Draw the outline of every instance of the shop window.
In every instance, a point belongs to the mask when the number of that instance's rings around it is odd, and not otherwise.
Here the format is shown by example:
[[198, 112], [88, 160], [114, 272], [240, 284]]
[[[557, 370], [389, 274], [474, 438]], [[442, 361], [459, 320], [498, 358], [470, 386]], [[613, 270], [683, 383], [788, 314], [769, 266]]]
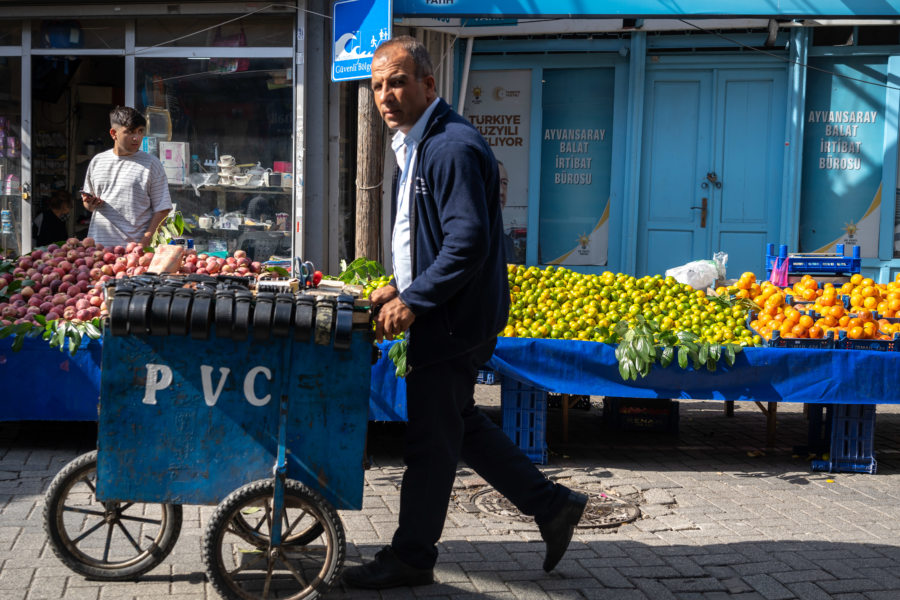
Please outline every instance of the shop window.
[[15, 46], [21, 44], [21, 23], [17, 21], [0, 21], [0, 46]]
[[287, 14], [278, 16], [252, 16], [220, 26], [224, 19], [201, 17], [196, 18], [176, 17], [147, 18], [138, 20], [136, 27], [136, 45], [140, 47], [151, 46], [182, 47], [204, 47], [222, 45], [222, 41], [243, 34], [245, 41], [244, 45], [256, 47], [292, 47], [293, 15]]
[[21, 102], [21, 59], [17, 57], [0, 57], [0, 256], [16, 256], [21, 252], [23, 229], [31, 225], [21, 223], [21, 190]]
[[291, 59], [140, 59], [136, 61], [136, 107], [149, 118], [145, 149], [159, 156], [166, 170], [173, 202], [193, 229], [190, 235], [199, 251], [224, 253], [242, 249], [254, 260], [267, 260], [272, 256], [290, 256], [291, 229], [293, 101]]
[[125, 37], [125, 21], [113, 19], [98, 19], [94, 20], [82, 19], [48, 19], [34, 22], [32, 34], [34, 48], [48, 48], [61, 49], [74, 48], [97, 49], [124, 49]]
[[[338, 212], [339, 216], [338, 227], [338, 256], [350, 263], [356, 256], [356, 244], [355, 230], [356, 226], [357, 134], [359, 117], [358, 104], [358, 82], [349, 82], [339, 86], [341, 131], [339, 142], [339, 157]], [[368, 257], [374, 259], [378, 257]]]

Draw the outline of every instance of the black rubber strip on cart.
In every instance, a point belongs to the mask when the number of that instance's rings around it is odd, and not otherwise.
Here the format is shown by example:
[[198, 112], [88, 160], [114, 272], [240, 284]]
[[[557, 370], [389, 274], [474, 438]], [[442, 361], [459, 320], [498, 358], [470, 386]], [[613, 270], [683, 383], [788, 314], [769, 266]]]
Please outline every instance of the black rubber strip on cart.
[[110, 309], [110, 330], [111, 334], [116, 336], [127, 335], [129, 331], [128, 320], [128, 316], [129, 308], [134, 288], [130, 283], [121, 282], [116, 285]]
[[334, 348], [337, 350], [346, 350], [350, 348], [352, 336], [353, 324], [353, 314], [354, 300], [353, 296], [346, 294], [342, 294], [337, 297], [334, 331]]
[[332, 334], [334, 322], [334, 316], [335, 306], [334, 297], [330, 296], [319, 296], [316, 301], [315, 328], [314, 340], [317, 345], [328, 345], [332, 343]]
[[154, 288], [150, 285], [142, 285], [134, 290], [129, 306], [128, 315], [129, 330], [132, 335], [145, 335], [149, 333], [150, 305], [154, 292]]
[[315, 299], [311, 294], [301, 293], [297, 295], [295, 302], [294, 321], [294, 341], [299, 342], [307, 342], [310, 340], [314, 324], [315, 304]]
[[208, 340], [213, 318], [213, 306], [214, 288], [204, 285], [200, 285], [195, 289], [190, 318], [190, 334], [193, 339], [204, 340]]
[[294, 294], [282, 292], [275, 295], [274, 307], [271, 330], [273, 337], [277, 337], [284, 338], [290, 336], [294, 307]]
[[256, 340], [265, 340], [269, 338], [271, 332], [275, 295], [271, 292], [257, 292], [253, 318], [253, 338]]
[[242, 341], [247, 340], [250, 323], [252, 297], [252, 293], [248, 290], [236, 290], [234, 293], [234, 302], [233, 319], [231, 336], [234, 341]]
[[175, 335], [187, 335], [189, 331], [189, 322], [194, 291], [193, 288], [186, 287], [182, 287], [174, 290], [170, 306], [169, 321], [169, 326], [170, 334]]
[[154, 289], [150, 309], [150, 314], [149, 327], [150, 335], [159, 336], [165, 336], [170, 334], [170, 308], [175, 288], [168, 285], [162, 285]]
[[215, 319], [215, 330], [217, 338], [232, 338], [234, 303], [234, 290], [220, 287], [215, 291], [215, 305], [214, 309]]

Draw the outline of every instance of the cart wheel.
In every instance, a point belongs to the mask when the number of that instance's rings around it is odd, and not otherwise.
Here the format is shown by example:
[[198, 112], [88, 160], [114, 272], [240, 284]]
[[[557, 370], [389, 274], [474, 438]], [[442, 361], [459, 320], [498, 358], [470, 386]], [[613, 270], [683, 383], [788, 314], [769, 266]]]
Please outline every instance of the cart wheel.
[[[267, 547], [269, 542], [268, 535], [261, 533], [258, 529], [261, 521], [255, 518], [253, 524], [244, 516], [254, 514], [260, 510], [271, 511], [271, 503], [266, 503], [260, 500], [257, 506], [245, 508], [242, 512], [236, 514], [233, 520], [234, 532], [248, 542], [259, 547]], [[305, 528], [299, 527], [289, 535], [283, 535], [283, 544], [303, 546], [313, 542], [317, 538], [322, 535], [324, 528], [318, 521], [309, 518]], [[269, 514], [266, 519], [271, 519]]]
[[[269, 544], [272, 520], [273, 480], [258, 480], [235, 490], [220, 503], [208, 523], [202, 549], [202, 556], [210, 583], [223, 598], [237, 600], [255, 600], [259, 598], [289, 600], [318, 598], [326, 592], [342, 568], [346, 551], [344, 530], [336, 511], [322, 496], [291, 479], [285, 482], [283, 537], [287, 542], [271, 549]], [[248, 536], [245, 527], [254, 533]], [[301, 537], [307, 540], [299, 544]]]
[[181, 505], [110, 502], [99, 502], [95, 496], [97, 476], [97, 452], [93, 451], [78, 457], [65, 466], [55, 477], [45, 495], [44, 528], [54, 553], [68, 568], [89, 578], [109, 581], [133, 579], [156, 567], [172, 550], [179, 536], [182, 522], [182, 509]]

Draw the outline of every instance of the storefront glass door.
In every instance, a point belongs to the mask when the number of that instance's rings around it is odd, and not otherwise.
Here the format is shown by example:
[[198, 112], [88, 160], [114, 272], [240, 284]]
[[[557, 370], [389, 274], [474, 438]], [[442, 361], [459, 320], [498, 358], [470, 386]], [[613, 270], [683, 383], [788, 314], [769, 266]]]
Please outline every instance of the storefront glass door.
[[20, 254], [23, 245], [22, 232], [22, 161], [21, 112], [22, 101], [21, 86], [21, 57], [0, 57], [0, 252], [5, 256]]
[[784, 150], [785, 106], [785, 72], [780, 69], [752, 68], [648, 70], [641, 177], [637, 273], [642, 274], [664, 273], [666, 269], [699, 259], [710, 259], [718, 250], [728, 253], [728, 275], [734, 277], [744, 271], [764, 272], [765, 243], [775, 240], [780, 222], [781, 186]]

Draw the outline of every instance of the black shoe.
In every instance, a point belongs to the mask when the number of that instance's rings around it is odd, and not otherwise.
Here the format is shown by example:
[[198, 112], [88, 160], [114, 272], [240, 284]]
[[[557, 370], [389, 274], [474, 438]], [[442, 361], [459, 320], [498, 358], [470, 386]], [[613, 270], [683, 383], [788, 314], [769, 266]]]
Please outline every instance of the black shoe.
[[585, 509], [588, 497], [578, 492], [570, 491], [566, 503], [556, 516], [539, 528], [542, 537], [546, 544], [547, 550], [543, 566], [546, 573], [553, 570], [565, 553], [573, 535], [575, 527], [579, 521]]
[[418, 586], [431, 584], [434, 582], [433, 569], [419, 569], [408, 565], [399, 559], [390, 546], [386, 546], [377, 553], [372, 561], [365, 564], [346, 568], [343, 573], [343, 582], [352, 587], [367, 589], [381, 589], [404, 586]]

